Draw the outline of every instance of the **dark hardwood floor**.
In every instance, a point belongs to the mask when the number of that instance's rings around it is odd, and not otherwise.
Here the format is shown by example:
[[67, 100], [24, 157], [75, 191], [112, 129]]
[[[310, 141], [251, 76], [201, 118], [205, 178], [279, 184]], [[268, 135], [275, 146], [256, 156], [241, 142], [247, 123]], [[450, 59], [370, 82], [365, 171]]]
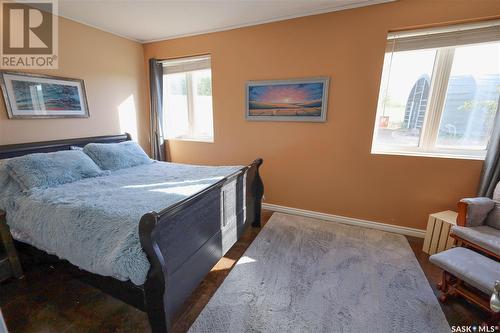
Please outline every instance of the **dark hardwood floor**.
[[[25, 267], [25, 278], [18, 280], [9, 280], [0, 285], [0, 306], [10, 332], [150, 332], [146, 314], [82, 282], [65, 270], [64, 264], [57, 263], [52, 265], [30, 265]], [[173, 328], [173, 332], [186, 332], [236, 262], [257, 235], [260, 229], [251, 228], [216, 265], [190, 298], [183, 312], [179, 316]], [[441, 305], [450, 325], [468, 325], [480, 323], [487, 318], [478, 308], [460, 299], [453, 299]], [[416, 256], [436, 295], [435, 283], [439, 278], [441, 271], [428, 262], [428, 255], [421, 251], [423, 239], [407, 237]], [[264, 210], [263, 219], [266, 223], [273, 213]]]

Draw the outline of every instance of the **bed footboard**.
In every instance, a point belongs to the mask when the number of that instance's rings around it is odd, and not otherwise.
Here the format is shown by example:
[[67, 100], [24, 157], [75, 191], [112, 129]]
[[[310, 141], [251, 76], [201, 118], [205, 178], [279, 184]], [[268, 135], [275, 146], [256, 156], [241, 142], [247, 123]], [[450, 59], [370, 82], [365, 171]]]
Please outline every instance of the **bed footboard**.
[[215, 264], [236, 241], [241, 236], [248, 225], [259, 227], [263, 189], [263, 184], [259, 174], [262, 159], [257, 159], [252, 164], [212, 185], [206, 189], [160, 212], [149, 212], [142, 217], [139, 226], [139, 231], [141, 244], [148, 257], [151, 265], [144, 288], [145, 304], [152, 332], [168, 332], [172, 323], [172, 319], [181, 309], [186, 300]]

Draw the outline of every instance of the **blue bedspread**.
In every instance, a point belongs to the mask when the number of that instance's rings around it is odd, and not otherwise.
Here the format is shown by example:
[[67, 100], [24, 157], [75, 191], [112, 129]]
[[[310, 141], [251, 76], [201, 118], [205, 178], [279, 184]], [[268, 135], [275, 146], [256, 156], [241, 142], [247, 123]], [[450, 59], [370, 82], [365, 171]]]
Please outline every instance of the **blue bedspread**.
[[130, 280], [137, 285], [144, 284], [149, 267], [149, 263], [139, 241], [138, 226], [141, 216], [150, 211], [159, 211], [213, 184], [224, 177], [242, 168], [241, 166], [219, 167], [196, 166], [161, 162], [119, 170], [108, 176], [87, 179], [46, 189], [35, 190], [31, 193], [16, 198], [13, 206], [7, 209], [7, 221], [10, 226], [28, 237], [31, 244], [47, 252], [58, 256], [87, 271], [106, 276], [112, 276], [121, 280]]

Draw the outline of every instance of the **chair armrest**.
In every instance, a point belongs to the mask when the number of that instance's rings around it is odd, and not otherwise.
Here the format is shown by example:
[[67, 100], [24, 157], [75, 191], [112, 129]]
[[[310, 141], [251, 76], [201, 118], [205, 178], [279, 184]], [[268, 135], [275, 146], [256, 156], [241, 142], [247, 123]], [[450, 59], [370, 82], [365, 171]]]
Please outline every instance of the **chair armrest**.
[[467, 210], [468, 204], [465, 202], [459, 201], [457, 204], [458, 213], [457, 217], [456, 222], [458, 226], [465, 226], [466, 222]]
[[465, 198], [460, 200], [457, 204], [458, 211], [457, 220], [457, 226], [478, 226], [483, 224], [487, 217], [489, 212], [495, 207], [495, 201], [489, 198], [485, 197], [478, 197], [474, 198]]

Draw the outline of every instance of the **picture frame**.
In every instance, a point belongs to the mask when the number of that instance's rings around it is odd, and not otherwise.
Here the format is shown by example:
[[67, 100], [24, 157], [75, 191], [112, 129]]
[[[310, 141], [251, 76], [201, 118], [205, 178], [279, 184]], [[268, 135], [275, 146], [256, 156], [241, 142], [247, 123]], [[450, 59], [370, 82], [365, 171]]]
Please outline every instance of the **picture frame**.
[[245, 118], [249, 121], [284, 121], [307, 122], [326, 122], [329, 85], [330, 77], [316, 77], [313, 78], [260, 81], [248, 81], [245, 86], [246, 92], [245, 105]]
[[45, 75], [17, 72], [0, 71], [0, 86], [9, 119], [64, 118], [89, 118], [90, 114], [88, 106], [84, 81], [80, 79], [67, 78], [63, 77]]

